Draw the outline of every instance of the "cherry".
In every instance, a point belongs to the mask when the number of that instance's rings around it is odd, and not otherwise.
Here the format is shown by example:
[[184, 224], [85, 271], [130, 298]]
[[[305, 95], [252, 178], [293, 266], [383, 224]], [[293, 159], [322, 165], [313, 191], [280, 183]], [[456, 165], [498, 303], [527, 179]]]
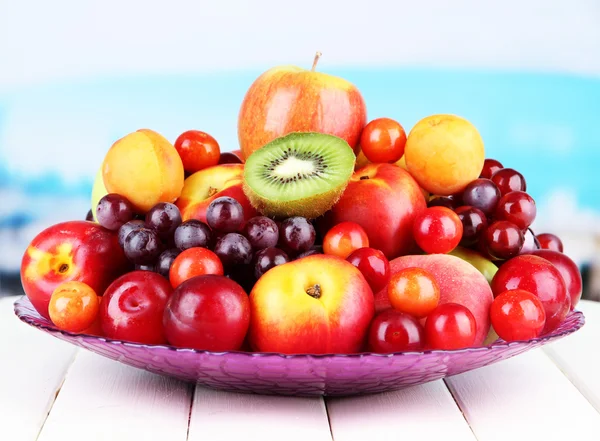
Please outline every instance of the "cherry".
[[162, 319], [166, 303], [172, 292], [172, 287], [166, 279], [157, 273], [146, 271], [133, 271], [118, 278], [108, 287], [103, 296], [100, 309], [100, 321], [103, 332], [108, 338], [148, 344], [161, 344], [166, 342], [162, 324]]
[[561, 239], [557, 236], [553, 234], [549, 233], [543, 233], [536, 236], [539, 242], [541, 249], [554, 250], [562, 253], [564, 248]]
[[359, 224], [352, 222], [342, 222], [331, 228], [326, 234], [323, 240], [323, 247], [324, 253], [334, 255], [345, 259], [354, 251], [369, 246], [369, 242], [368, 237], [365, 231]]
[[522, 174], [515, 170], [511, 168], [504, 168], [495, 172], [490, 179], [494, 182], [500, 191], [502, 196], [510, 192], [515, 191], [526, 191], [526, 183], [525, 179]]
[[181, 134], [176, 140], [174, 146], [182, 160], [185, 171], [189, 173], [194, 173], [205, 168], [219, 164], [220, 154], [220, 147], [216, 140], [210, 135], [204, 132], [197, 130], [190, 130]]
[[538, 297], [527, 291], [520, 289], [515, 289], [506, 291], [495, 298], [490, 309], [490, 317], [493, 328], [501, 339], [506, 341], [527, 340], [538, 337], [544, 327], [546, 318], [543, 306]]
[[512, 191], [504, 195], [497, 204], [495, 211], [495, 220], [505, 220], [511, 222], [522, 230], [527, 229], [532, 223], [536, 216], [536, 204], [532, 197], [523, 191]]
[[392, 276], [388, 285], [388, 297], [393, 308], [411, 315], [417, 318], [421, 318], [425, 317], [435, 309], [438, 305], [440, 297], [440, 289], [432, 274], [425, 270], [411, 267], [401, 270]]
[[457, 214], [445, 207], [438, 206], [425, 209], [415, 217], [413, 225], [413, 235], [418, 246], [424, 251], [429, 254], [440, 253], [444, 254], [450, 252], [457, 246], [461, 239], [463, 232], [463, 226]]
[[168, 342], [175, 346], [202, 350], [219, 351], [238, 350], [242, 345], [248, 329], [250, 320], [250, 303], [247, 295], [239, 284], [226, 277], [214, 275], [203, 275], [187, 280], [174, 290], [164, 312], [164, 329]]
[[446, 303], [439, 306], [428, 315], [425, 325], [425, 334], [427, 347], [431, 349], [438, 349], [447, 350], [464, 348], [472, 346], [475, 341], [477, 328], [475, 318], [469, 309], [462, 305], [454, 303]]
[[83, 332], [88, 328], [94, 324], [98, 315], [100, 301], [95, 291], [85, 283], [77, 281], [71, 281], [60, 284], [54, 291], [51, 296], [48, 308], [49, 315], [51, 320], [59, 329], [76, 333]]
[[193, 247], [185, 250], [176, 256], [170, 267], [169, 274], [169, 279], [174, 289], [185, 281], [195, 276], [208, 274], [223, 275], [224, 271], [222, 263], [218, 256], [213, 252], [205, 248], [199, 247]]
[[497, 171], [503, 168], [503, 165], [498, 161], [494, 159], [489, 158], [484, 160], [484, 164], [482, 170], [480, 174], [480, 178], [490, 179], [493, 174]]
[[370, 351], [378, 353], [389, 353], [407, 351], [418, 351], [422, 349], [424, 344], [424, 332], [420, 323], [414, 318], [407, 314], [392, 309], [388, 309], [378, 314], [371, 323], [368, 333], [368, 346]]
[[361, 149], [367, 159], [373, 163], [393, 163], [401, 159], [403, 155], [407, 137], [403, 127], [397, 122], [389, 118], [379, 118], [369, 122], [364, 128], [361, 135], [360, 143]]
[[346, 260], [359, 269], [369, 284], [373, 292], [377, 293], [387, 285], [390, 275], [390, 268], [388, 260], [383, 253], [379, 250], [367, 247], [363, 247], [354, 251], [348, 256]]

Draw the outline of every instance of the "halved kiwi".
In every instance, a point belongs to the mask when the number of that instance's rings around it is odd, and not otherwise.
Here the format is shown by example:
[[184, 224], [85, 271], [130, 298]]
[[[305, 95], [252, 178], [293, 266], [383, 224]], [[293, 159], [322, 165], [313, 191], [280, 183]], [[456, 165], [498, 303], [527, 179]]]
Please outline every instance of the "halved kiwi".
[[276, 217], [302, 216], [308, 218], [318, 217], [331, 208], [338, 200], [346, 187], [354, 169], [355, 157], [352, 149], [345, 140], [332, 135], [310, 132], [297, 132], [275, 139], [253, 153], [247, 158], [244, 169], [244, 191], [253, 206], [264, 215]]

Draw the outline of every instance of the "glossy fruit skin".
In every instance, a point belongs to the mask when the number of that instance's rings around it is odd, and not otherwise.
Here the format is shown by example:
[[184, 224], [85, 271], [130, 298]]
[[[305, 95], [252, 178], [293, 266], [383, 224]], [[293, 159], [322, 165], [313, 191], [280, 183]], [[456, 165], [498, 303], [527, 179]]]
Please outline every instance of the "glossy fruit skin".
[[435, 279], [432, 274], [425, 270], [420, 268], [406, 268], [394, 274], [390, 279], [387, 289], [390, 302], [393, 308], [417, 318], [422, 318], [427, 316], [438, 306], [440, 298], [440, 289]]
[[173, 288], [177, 288], [180, 284], [193, 277], [206, 274], [223, 275], [224, 271], [222, 263], [215, 253], [205, 248], [198, 247], [194, 247], [181, 252], [174, 260], [170, 268], [169, 277], [170, 282]]
[[54, 291], [51, 297], [48, 309], [51, 321], [61, 330], [77, 333], [82, 332], [92, 326], [96, 320], [98, 315], [100, 301], [93, 289], [84, 283], [75, 281], [70, 281], [59, 285]]
[[452, 303], [446, 303], [439, 306], [427, 317], [424, 329], [427, 349], [433, 349], [448, 350], [465, 348], [470, 347], [474, 344], [477, 330], [476, 322], [474, 317], [470, 310], [460, 304]]
[[494, 216], [496, 220], [505, 220], [513, 223], [522, 230], [527, 229], [535, 219], [537, 211], [535, 202], [531, 196], [524, 192], [520, 191], [514, 191], [506, 194], [501, 198], [496, 207]]
[[25, 292], [35, 309], [44, 317], [49, 319], [48, 306], [52, 293], [61, 283], [74, 280], [85, 283], [101, 295], [111, 282], [130, 268], [130, 264], [127, 260], [118, 242], [117, 234], [102, 227], [98, 224], [86, 221], [70, 221], [51, 226], [39, 233], [30, 243], [23, 256], [21, 264], [21, 281]]
[[280, 66], [268, 70], [256, 79], [247, 92], [241, 106], [238, 119], [238, 138], [244, 158], [248, 158], [251, 153], [276, 138], [294, 132], [316, 132], [330, 134], [343, 138], [358, 154], [358, 145], [361, 132], [366, 123], [366, 106], [362, 96], [356, 87], [344, 79], [315, 71], [311, 71], [292, 66]]
[[513, 341], [532, 339], [538, 337], [544, 327], [546, 318], [543, 306], [540, 300], [536, 296], [529, 292], [521, 289], [513, 289], [505, 292], [496, 297], [490, 309], [490, 316], [493, 327], [499, 337], [508, 342]]
[[566, 255], [558, 251], [550, 250], [536, 250], [529, 253], [531, 254], [545, 259], [555, 266], [558, 270], [563, 278], [567, 292], [570, 298], [570, 309], [573, 310], [581, 298], [582, 292], [582, 276], [576, 263]]
[[316, 232], [313, 225], [306, 219], [302, 217], [296, 216], [284, 220], [279, 229], [279, 242], [285, 250], [289, 250], [293, 253], [301, 253], [309, 250], [314, 245], [316, 238]]
[[101, 198], [96, 208], [96, 218], [99, 224], [108, 229], [113, 231], [117, 231], [124, 224], [132, 219], [134, 212], [134, 206], [124, 197], [114, 193], [110, 193]]
[[391, 353], [409, 351], [419, 351], [423, 348], [425, 341], [425, 337], [423, 328], [417, 320], [409, 315], [395, 310], [386, 310], [375, 316], [370, 326], [368, 336], [368, 347], [369, 351], [377, 353]]
[[173, 247], [162, 252], [157, 259], [154, 270], [159, 274], [168, 279], [170, 274], [170, 269], [175, 259], [182, 251]]
[[448, 208], [452, 210], [456, 208], [457, 207], [456, 202], [452, 197], [448, 196], [436, 196], [428, 201], [427, 203], [427, 207], [442, 206]]
[[503, 165], [498, 161], [494, 159], [486, 158], [482, 170], [480, 174], [480, 178], [490, 179], [493, 174], [497, 171], [503, 168]]
[[145, 224], [150, 228], [154, 229], [162, 239], [169, 239], [180, 224], [181, 224], [182, 220], [180, 212], [176, 205], [170, 203], [166, 203], [158, 203], [147, 212], [145, 218]]
[[211, 202], [208, 207], [206, 213], [207, 223], [211, 229], [219, 232], [228, 233], [238, 231], [243, 224], [244, 220], [244, 211], [242, 206], [236, 199], [229, 197], [219, 197]]
[[508, 193], [514, 191], [526, 191], [526, 183], [525, 179], [522, 174], [515, 170], [511, 168], [504, 168], [495, 172], [490, 179], [494, 182], [500, 191], [501, 195], [503, 196]]
[[358, 269], [346, 261], [333, 256], [323, 255], [313, 255], [275, 267], [266, 272], [256, 283], [250, 294], [251, 318], [249, 341], [254, 350], [265, 352], [278, 352], [288, 354], [308, 353], [313, 354], [336, 353], [353, 353], [361, 350], [365, 342], [369, 325], [374, 315], [374, 302], [372, 290]]
[[463, 232], [459, 245], [467, 247], [476, 244], [487, 227], [487, 219], [484, 213], [480, 210], [474, 207], [466, 206], [462, 206], [455, 209], [455, 213], [457, 214], [463, 226]]
[[235, 154], [231, 152], [224, 152], [220, 154], [220, 157], [218, 163], [219, 165], [226, 164], [241, 164], [244, 162], [243, 161], [240, 157]]
[[144, 227], [145, 228], [136, 229], [130, 232], [125, 239], [124, 248], [125, 256], [132, 262], [136, 264], [151, 264], [160, 254], [163, 251], [162, 244], [158, 235], [155, 230]]
[[407, 171], [393, 164], [370, 164], [355, 172], [341, 198], [328, 214], [324, 223], [327, 228], [323, 228], [322, 232], [337, 224], [347, 221], [358, 223], [367, 233], [370, 247], [381, 250], [388, 259], [409, 253], [415, 249], [415, 243], [412, 231], [412, 225], [417, 214], [421, 213], [426, 207], [426, 201], [417, 183]]
[[453, 250], [459, 243], [462, 237], [463, 230], [463, 226], [457, 214], [446, 207], [429, 207], [415, 218], [413, 226], [413, 235], [418, 246], [424, 251], [429, 254], [444, 254]]
[[175, 141], [174, 146], [182, 160], [185, 171], [189, 173], [194, 173], [198, 171], [218, 164], [221, 154], [218, 142], [210, 135], [204, 132], [197, 130], [189, 130], [181, 134]]
[[542, 303], [546, 316], [546, 323], [542, 333], [544, 334], [554, 329], [563, 321], [570, 309], [570, 297], [567, 292], [564, 280], [558, 269], [546, 259], [532, 255], [520, 255], [504, 263], [493, 278], [491, 285], [495, 297], [508, 290], [521, 289], [530, 292], [538, 297]]
[[257, 252], [254, 258], [254, 275], [257, 280], [265, 273], [272, 268], [289, 262], [289, 258], [285, 252], [277, 248], [269, 247], [270, 248], [265, 248]]
[[480, 210], [489, 217], [494, 211], [501, 197], [500, 189], [491, 181], [492, 180], [479, 178], [469, 183], [464, 190], [462, 194], [462, 200], [465, 205], [474, 207]]
[[119, 228], [118, 233], [118, 241], [120, 246], [124, 248], [125, 240], [127, 236], [131, 231], [139, 229], [145, 227], [145, 222], [141, 220], [134, 219], [124, 224]]
[[536, 236], [539, 242], [541, 249], [553, 250], [554, 251], [563, 252], [564, 247], [562, 242], [560, 238], [554, 234], [548, 233], [537, 234]]
[[354, 251], [345, 259], [350, 263], [359, 269], [369, 284], [373, 292], [377, 292], [386, 286], [390, 277], [390, 270], [389, 261], [381, 251], [368, 247], [364, 247]]
[[366, 233], [362, 227], [356, 223], [352, 222], [343, 222], [331, 228], [326, 234], [323, 240], [323, 250], [325, 254], [333, 255], [345, 259], [353, 252], [361, 248], [369, 247], [369, 240]]
[[389, 118], [379, 118], [369, 122], [363, 129], [360, 140], [360, 146], [361, 150], [369, 161], [373, 163], [394, 163], [400, 159], [403, 155], [407, 137], [404, 128], [396, 121]]
[[524, 243], [524, 236], [521, 230], [513, 223], [506, 221], [496, 221], [487, 228], [482, 238], [486, 250], [489, 255], [496, 259], [509, 259], [519, 254], [519, 252]]
[[189, 248], [196, 247], [203, 247], [207, 248], [211, 243], [213, 235], [209, 226], [199, 220], [191, 219], [184, 222], [178, 227], [176, 229], [174, 233], [174, 243], [177, 248], [182, 251]]
[[245, 225], [243, 234], [248, 239], [254, 250], [258, 250], [271, 247], [276, 247], [279, 240], [279, 229], [277, 223], [273, 220], [264, 216], [258, 216], [249, 220]]
[[169, 282], [157, 273], [145, 271], [133, 271], [122, 276], [113, 282], [107, 289], [102, 300], [100, 310], [100, 319], [103, 333], [109, 338], [148, 344], [162, 344], [166, 342], [162, 324], [162, 320], [166, 304], [172, 292], [172, 288]]
[[219, 239], [215, 244], [214, 251], [225, 267], [230, 267], [236, 265], [245, 265], [250, 263], [252, 259], [252, 248], [247, 238], [238, 233], [228, 233]]
[[237, 283], [223, 276], [211, 275], [205, 275], [192, 278], [181, 284], [173, 293], [165, 309], [163, 319], [165, 334], [169, 343], [175, 346], [201, 350], [220, 351], [238, 350], [242, 345], [248, 329], [250, 318], [250, 306], [247, 294]]

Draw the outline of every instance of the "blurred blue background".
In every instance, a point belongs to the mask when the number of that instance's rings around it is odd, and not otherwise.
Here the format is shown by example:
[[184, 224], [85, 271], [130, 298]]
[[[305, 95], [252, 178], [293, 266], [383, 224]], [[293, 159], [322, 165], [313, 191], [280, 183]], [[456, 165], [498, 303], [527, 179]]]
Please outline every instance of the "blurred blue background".
[[117, 139], [141, 127], [153, 128], [172, 141], [183, 131], [196, 128], [214, 135], [223, 150], [237, 149], [237, 113], [246, 90], [261, 72], [278, 64], [299, 64], [309, 68], [316, 49], [324, 53], [317, 69], [344, 77], [357, 85], [366, 100], [369, 119], [384, 116], [396, 119], [408, 130], [421, 118], [434, 113], [454, 113], [471, 120], [482, 133], [488, 155], [525, 174], [529, 192], [539, 204], [535, 232], [555, 232], [563, 236], [568, 252], [579, 264], [598, 260], [600, 229], [600, 129], [600, 2], [580, 0], [569, 2], [507, 1], [499, 6], [464, 0], [447, 4], [441, 0], [418, 6], [410, 2], [319, 2], [311, 0], [292, 6], [272, 0], [215, 3], [191, 2], [162, 3], [133, 1], [112, 2], [34, 1], [15, 2], [0, 0], [0, 250], [0, 272], [6, 277], [18, 271], [21, 255], [30, 239], [44, 227], [62, 220], [84, 218], [89, 206], [92, 181], [107, 149]]

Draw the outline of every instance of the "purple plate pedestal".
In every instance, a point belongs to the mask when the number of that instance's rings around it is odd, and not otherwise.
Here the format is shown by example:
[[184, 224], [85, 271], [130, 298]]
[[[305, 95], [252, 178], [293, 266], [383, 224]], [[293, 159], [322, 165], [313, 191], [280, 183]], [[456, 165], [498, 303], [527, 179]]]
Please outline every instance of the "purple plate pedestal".
[[371, 353], [327, 355], [287, 355], [268, 353], [230, 352], [210, 352], [156, 345], [146, 345], [114, 340], [88, 335], [78, 335], [58, 330], [53, 324], [39, 315], [25, 296], [15, 302], [15, 313], [24, 322], [58, 338], [120, 362], [155, 373], [192, 381], [211, 388], [250, 393], [304, 396], [345, 396], [389, 391], [428, 382], [488, 365], [511, 357], [561, 338], [578, 330], [585, 323], [582, 312], [572, 311], [557, 329], [547, 335], [527, 341], [506, 343], [499, 341], [489, 346], [449, 351], [408, 352], [385, 355]]

